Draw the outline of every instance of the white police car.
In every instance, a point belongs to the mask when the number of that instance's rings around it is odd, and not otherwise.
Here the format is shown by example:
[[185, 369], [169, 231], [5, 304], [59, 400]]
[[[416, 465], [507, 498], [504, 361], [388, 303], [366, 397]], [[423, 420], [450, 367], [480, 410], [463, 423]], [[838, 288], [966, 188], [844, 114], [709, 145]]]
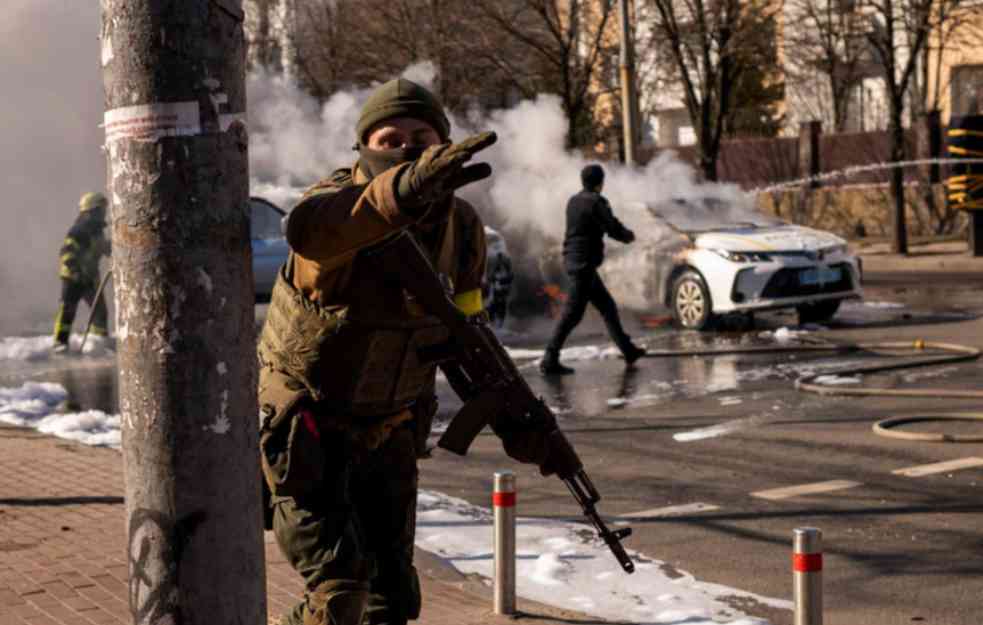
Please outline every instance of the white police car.
[[719, 200], [704, 198], [700, 200], [676, 200], [660, 205], [644, 207], [655, 217], [671, 225], [677, 234], [678, 243], [648, 257], [659, 266], [646, 291], [661, 298], [661, 303], [669, 307], [678, 326], [688, 329], [706, 329], [718, 316], [795, 307], [801, 323], [827, 321], [834, 316], [843, 300], [862, 297], [860, 260], [849, 252], [846, 241], [832, 233], [786, 223], [776, 219], [742, 210], [731, 210]]

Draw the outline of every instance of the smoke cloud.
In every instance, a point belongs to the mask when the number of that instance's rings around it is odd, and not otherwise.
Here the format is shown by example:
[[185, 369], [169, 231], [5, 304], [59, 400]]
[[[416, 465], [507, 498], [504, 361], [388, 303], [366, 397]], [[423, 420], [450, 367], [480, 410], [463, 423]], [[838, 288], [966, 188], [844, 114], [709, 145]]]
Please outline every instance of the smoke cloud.
[[[0, 188], [3, 192], [3, 226], [0, 230], [0, 287], [7, 296], [0, 313], [0, 333], [48, 332], [59, 296], [58, 249], [77, 212], [77, 200], [83, 192], [105, 188], [104, 134], [100, 127], [104, 104], [100, 59], [98, 3], [51, 0], [6, 0], [0, 28], [0, 77], [5, 91], [0, 103], [4, 149], [0, 150]], [[566, 125], [558, 99], [544, 96], [486, 116], [471, 113], [451, 122], [456, 140], [478, 131], [495, 130], [501, 139], [479, 157], [494, 166], [494, 177], [465, 189], [462, 195], [477, 207], [487, 224], [503, 230], [514, 252], [537, 252], [545, 240], [556, 242], [563, 236], [565, 201], [580, 188], [579, 171], [589, 161], [563, 148]], [[248, 77], [251, 178], [252, 191], [289, 210], [304, 188], [336, 169], [354, 163], [354, 128], [358, 113], [371, 88], [338, 92], [321, 104], [282, 77], [255, 73]], [[655, 203], [668, 198], [692, 195], [722, 195], [744, 201], [736, 187], [698, 185], [690, 168], [666, 154], [640, 170], [605, 162], [608, 176], [605, 191], [619, 217], [641, 237], [657, 241], [668, 233], [666, 228], [633, 203]], [[436, 74], [429, 62], [408, 67], [404, 76], [430, 86]]]
[[[493, 177], [462, 189], [461, 195], [473, 203], [489, 224], [517, 237], [532, 231], [551, 239], [562, 239], [566, 201], [581, 188], [579, 173], [591, 160], [565, 149], [566, 120], [558, 97], [543, 95], [506, 110], [494, 111], [485, 117], [475, 113], [452, 119], [452, 141], [483, 130], [495, 130], [499, 142], [476, 157], [493, 165]], [[256, 73], [249, 77], [252, 189], [288, 210], [306, 187], [340, 167], [348, 167], [355, 161], [354, 130], [360, 108], [374, 87], [335, 93], [323, 105], [282, 77]], [[617, 163], [602, 163], [607, 173], [604, 191], [618, 216], [641, 237], [658, 241], [669, 231], [644, 208], [678, 198], [714, 197], [725, 201], [738, 214], [734, 216], [753, 217], [750, 200], [734, 185], [697, 183], [694, 169], [667, 152], [643, 167], [629, 168]], [[409, 66], [402, 75], [430, 87], [435, 76], [433, 64], [426, 62]], [[691, 208], [663, 206], [663, 210], [677, 211], [691, 226], [699, 216], [691, 214]]]
[[[558, 254], [565, 227], [565, 207], [569, 197], [581, 189], [580, 170], [590, 162], [582, 155], [565, 149], [566, 120], [558, 97], [543, 95], [486, 115], [474, 112], [452, 120], [452, 140], [460, 140], [475, 132], [495, 130], [500, 140], [475, 158], [493, 165], [493, 177], [465, 188], [458, 193], [476, 207], [486, 224], [503, 232], [518, 274], [514, 294], [524, 304], [534, 304], [543, 281], [562, 284], [565, 280]], [[694, 169], [667, 151], [643, 167], [630, 168], [618, 163], [602, 163], [606, 171], [605, 192], [617, 217], [636, 233], [638, 241], [630, 247], [610, 243], [608, 268], [619, 274], [610, 278], [622, 284], [626, 278], [639, 281], [626, 290], [637, 295], [629, 304], [637, 308], [650, 307], [650, 290], [644, 286], [661, 255], [686, 243], [664, 219], [653, 218], [653, 207], [670, 222], [687, 229], [702, 229], [737, 221], [763, 222], [764, 216], [753, 209], [753, 201], [735, 185], [699, 183]], [[360, 108], [373, 88], [336, 93], [322, 105], [283, 78], [254, 73], [249, 80], [252, 190], [288, 210], [296, 203], [304, 187], [355, 161], [354, 129]], [[435, 73], [432, 64], [424, 62], [407, 68], [403, 76], [432, 88]]]
[[1, 332], [49, 331], [59, 296], [58, 255], [61, 241], [76, 215], [79, 197], [86, 191], [103, 189], [105, 182], [105, 160], [101, 151], [103, 132], [99, 127], [103, 112], [103, 93], [100, 62], [98, 3], [57, 0], [5, 0], [0, 29], [0, 84], [4, 85], [0, 108], [3, 147], [0, 151], [0, 185], [3, 201], [0, 235], [0, 290], [5, 296], [0, 311]]

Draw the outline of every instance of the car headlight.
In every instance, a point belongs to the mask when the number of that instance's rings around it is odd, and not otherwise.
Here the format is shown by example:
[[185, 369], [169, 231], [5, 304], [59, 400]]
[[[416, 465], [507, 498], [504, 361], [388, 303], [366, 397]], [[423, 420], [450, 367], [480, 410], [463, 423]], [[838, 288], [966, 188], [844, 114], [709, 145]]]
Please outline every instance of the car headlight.
[[848, 244], [840, 244], [825, 248], [824, 252], [826, 256], [835, 255], [843, 255], [848, 253]]
[[770, 262], [771, 258], [768, 254], [759, 252], [737, 252], [720, 249], [711, 249], [711, 251], [729, 261], [739, 263]]

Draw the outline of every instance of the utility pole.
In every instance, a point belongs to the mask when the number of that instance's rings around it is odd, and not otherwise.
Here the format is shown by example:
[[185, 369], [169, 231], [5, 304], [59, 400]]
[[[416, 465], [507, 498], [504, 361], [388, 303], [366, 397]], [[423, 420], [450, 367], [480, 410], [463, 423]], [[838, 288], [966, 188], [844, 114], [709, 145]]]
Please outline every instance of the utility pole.
[[634, 63], [633, 44], [631, 40], [630, 19], [628, 4], [629, 0], [619, 0], [620, 26], [620, 62], [619, 66], [622, 101], [623, 136], [625, 165], [631, 166], [635, 164], [636, 150], [636, 130], [635, 121], [636, 97], [633, 77]]
[[129, 603], [134, 625], [266, 624], [265, 573], [258, 452], [253, 291], [250, 246], [243, 19], [241, 0], [102, 0], [102, 61], [106, 99], [105, 123], [117, 317], [119, 384], [128, 538]]

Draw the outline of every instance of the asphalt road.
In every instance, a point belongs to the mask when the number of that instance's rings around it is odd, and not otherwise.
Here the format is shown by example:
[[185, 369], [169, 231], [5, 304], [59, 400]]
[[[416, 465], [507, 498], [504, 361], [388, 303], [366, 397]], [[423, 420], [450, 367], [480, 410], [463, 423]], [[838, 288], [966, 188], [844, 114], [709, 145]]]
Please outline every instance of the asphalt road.
[[[792, 599], [790, 554], [793, 527], [816, 526], [825, 532], [826, 625], [886, 625], [890, 623], [931, 623], [941, 625], [979, 625], [983, 618], [983, 466], [912, 477], [896, 474], [896, 470], [948, 460], [983, 457], [983, 444], [912, 443], [873, 435], [870, 424], [887, 416], [975, 409], [970, 400], [829, 398], [799, 393], [792, 382], [804, 372], [833, 369], [858, 362], [855, 357], [811, 355], [767, 355], [644, 359], [631, 371], [618, 359], [576, 362], [578, 374], [553, 382], [540, 377], [531, 358], [519, 362], [532, 387], [558, 410], [563, 426], [604, 497], [599, 510], [614, 523], [620, 515], [634, 514], [628, 547], [664, 563], [665, 571], [686, 571], [701, 579], [780, 599]], [[917, 340], [956, 342], [983, 348], [983, 275], [934, 273], [867, 275], [865, 305], [846, 306], [830, 329], [812, 333], [846, 341]], [[484, 433], [464, 459], [439, 450], [421, 464], [421, 485], [487, 507], [493, 472], [507, 467], [518, 472], [520, 515], [575, 519], [580, 513], [561, 482], [508, 460], [494, 436]], [[65, 368], [43, 361], [0, 373], [8, 386], [15, 378], [60, 382], [69, 389], [73, 408], [117, 412], [114, 368], [102, 362]], [[772, 314], [759, 317], [754, 328], [711, 334], [683, 333], [665, 328], [643, 331], [637, 319], [627, 315], [628, 326], [652, 348], [724, 347], [770, 343], [777, 328], [796, 323], [793, 315]], [[979, 389], [983, 363], [878, 376], [872, 381], [887, 384]], [[831, 481], [857, 483], [850, 488], [778, 499], [760, 497], [761, 491]], [[505, 341], [521, 347], [542, 346], [551, 323], [531, 323]], [[606, 343], [598, 318], [588, 318], [574, 336], [577, 343]], [[792, 623], [791, 613], [758, 605], [735, 605], [779, 625]], [[440, 388], [443, 418], [459, 405], [447, 388]], [[962, 426], [956, 431], [983, 434], [983, 426]], [[688, 511], [666, 514], [665, 508], [678, 506]]]
[[[885, 625], [891, 623], [932, 623], [942, 625], [977, 625], [983, 621], [983, 469], [978, 466], [913, 477], [892, 473], [900, 469], [962, 458], [983, 458], [983, 444], [913, 443], [874, 435], [871, 424], [887, 416], [975, 410], [972, 400], [820, 398], [795, 391], [791, 380], [809, 367], [849, 364], [850, 359], [809, 356], [794, 359], [765, 356], [645, 360], [628, 373], [620, 360], [579, 363], [577, 374], [551, 386], [529, 367], [529, 383], [562, 412], [563, 425], [604, 497], [601, 512], [608, 517], [651, 511], [633, 520], [629, 547], [701, 579], [776, 598], [792, 599], [790, 552], [793, 527], [815, 526], [825, 533], [826, 625]], [[960, 274], [899, 277], [868, 275], [866, 300], [909, 304], [905, 309], [887, 305], [848, 308], [830, 330], [815, 333], [847, 341], [935, 340], [983, 347], [983, 299], [979, 298], [980, 277]], [[574, 518], [580, 513], [561, 483], [508, 460], [494, 436], [482, 435], [465, 460], [439, 450], [423, 464], [421, 485], [488, 506], [492, 472], [508, 467], [518, 472], [520, 515]], [[890, 385], [978, 388], [983, 365], [972, 363], [875, 377], [872, 381]], [[707, 337], [666, 331], [649, 334], [647, 341], [657, 348], [698, 344], [724, 345], [761, 340], [758, 333], [795, 321], [787, 316], [759, 318], [755, 331]], [[856, 484], [840, 490], [775, 499], [761, 497], [761, 491], [836, 480]], [[745, 604], [741, 608], [781, 625], [793, 622], [791, 612]], [[694, 511], [667, 516], [660, 508], [694, 505]], [[983, 434], [983, 424], [954, 426], [961, 432]], [[599, 339], [588, 327], [586, 342]], [[447, 398], [445, 412], [453, 410], [453, 401]]]

